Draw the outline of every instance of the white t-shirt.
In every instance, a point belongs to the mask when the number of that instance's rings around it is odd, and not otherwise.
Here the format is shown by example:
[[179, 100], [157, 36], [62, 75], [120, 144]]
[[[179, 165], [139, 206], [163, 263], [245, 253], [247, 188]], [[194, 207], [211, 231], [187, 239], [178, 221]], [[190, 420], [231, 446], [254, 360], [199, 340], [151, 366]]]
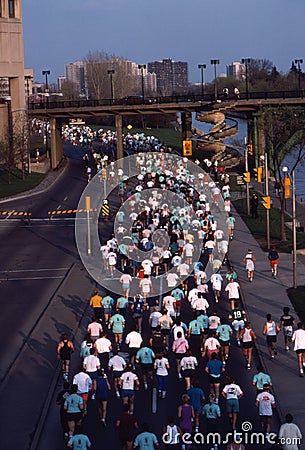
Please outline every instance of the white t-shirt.
[[130, 284], [131, 280], [132, 282], [132, 277], [128, 274], [123, 274], [120, 278], [120, 282], [124, 284]]
[[182, 358], [180, 363], [181, 365], [181, 369], [184, 370], [195, 370], [196, 366], [198, 365], [196, 357], [192, 356], [186, 356]]
[[140, 348], [141, 344], [143, 339], [142, 340], [141, 334], [135, 331], [132, 331], [128, 334], [127, 334], [125, 342], [129, 345], [129, 348]]
[[256, 399], [259, 403], [259, 415], [262, 416], [271, 416], [272, 414], [272, 404], [275, 404], [275, 399], [273, 395], [268, 392], [264, 391], [259, 394], [258, 395]]
[[199, 285], [203, 283], [207, 278], [207, 276], [205, 272], [201, 270], [200, 270], [195, 273], [196, 278], [196, 282], [198, 286]]
[[218, 240], [222, 240], [222, 239], [224, 235], [224, 231], [220, 229], [217, 229], [214, 233], [214, 237]]
[[295, 330], [292, 337], [292, 342], [294, 342], [294, 351], [302, 349], [303, 350], [305, 350], [305, 330], [301, 329], [297, 329], [299, 330]]
[[236, 399], [243, 393], [240, 387], [237, 385], [233, 383], [231, 384], [229, 384], [224, 387], [223, 391], [226, 395], [226, 399]]
[[165, 307], [167, 311], [172, 311], [174, 310], [174, 306], [176, 302], [176, 300], [173, 296], [167, 295], [169, 296], [164, 297], [163, 302], [163, 306]]
[[192, 303], [192, 308], [196, 310], [206, 311], [209, 307], [209, 305], [208, 301], [204, 298], [196, 298]]
[[147, 259], [146, 259], [142, 261], [142, 266], [144, 269], [144, 274], [150, 275], [151, 274], [151, 270], [153, 266], [153, 264], [151, 260]]
[[212, 337], [211, 337], [207, 339], [206, 338], [205, 344], [206, 348], [211, 351], [216, 349], [219, 348], [220, 344], [218, 340], [216, 338]]
[[229, 282], [225, 289], [228, 293], [229, 300], [230, 299], [238, 299], [239, 297], [239, 283], [238, 283], [234, 281], [233, 282]]
[[89, 324], [88, 328], [88, 332], [89, 332], [91, 336], [100, 336], [100, 332], [104, 331], [100, 323], [96, 322], [93, 322]]
[[138, 379], [137, 375], [131, 372], [124, 372], [120, 378], [122, 381], [122, 389], [129, 390], [134, 390], [135, 383]]
[[71, 384], [76, 384], [78, 387], [77, 393], [88, 393], [91, 388], [92, 384], [92, 381], [89, 375], [84, 372], [79, 372], [81, 373], [76, 374], [73, 379], [73, 383]]
[[178, 275], [174, 273], [168, 273], [166, 277], [168, 285], [168, 287], [175, 287], [179, 279]]
[[185, 263], [180, 264], [177, 268], [177, 272], [181, 275], [179, 276], [185, 276], [189, 275], [189, 265]]
[[209, 329], [217, 329], [217, 328], [220, 324], [220, 318], [218, 316], [214, 315], [213, 315], [209, 317]]
[[116, 265], [117, 257], [115, 253], [114, 252], [110, 252], [107, 256], [107, 257], [109, 264], [109, 265], [113, 266]]
[[192, 244], [188, 243], [186, 245], [185, 243], [184, 250], [185, 256], [189, 258], [192, 257], [194, 249], [194, 246]]
[[111, 358], [110, 359], [108, 364], [110, 369], [112, 367], [114, 371], [123, 371], [126, 364], [125, 360], [120, 356], [118, 355], [116, 355]]
[[93, 355], [88, 355], [90, 356], [85, 357], [83, 362], [86, 367], [86, 372], [95, 372], [98, 368], [100, 366], [100, 362], [99, 358]]
[[103, 353], [110, 352], [111, 345], [111, 341], [109, 339], [105, 338], [100, 338], [96, 340], [95, 344], [96, 350], [97, 348], [98, 353]]
[[148, 278], [144, 278], [140, 281], [139, 285], [142, 290], [143, 293], [148, 293], [150, 292], [152, 283], [151, 282]]
[[163, 357], [163, 358], [155, 360], [154, 366], [156, 370], [156, 374], [159, 375], [164, 376], [168, 375], [167, 365], [169, 364], [168, 359]]
[[220, 274], [216, 273], [214, 273], [211, 277], [211, 281], [213, 289], [215, 290], [219, 290], [220, 292], [221, 288], [222, 280], [222, 276]]

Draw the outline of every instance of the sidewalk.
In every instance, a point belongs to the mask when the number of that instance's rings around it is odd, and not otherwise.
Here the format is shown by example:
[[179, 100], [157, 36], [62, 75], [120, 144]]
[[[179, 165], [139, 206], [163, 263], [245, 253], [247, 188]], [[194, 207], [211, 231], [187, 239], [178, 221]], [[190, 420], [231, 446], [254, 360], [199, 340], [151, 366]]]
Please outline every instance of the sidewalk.
[[[299, 377], [297, 358], [294, 351], [286, 352], [284, 348], [284, 340], [282, 332], [278, 334], [278, 354], [275, 360], [270, 359], [268, 352], [265, 338], [262, 333], [266, 314], [270, 312], [274, 320], [278, 323], [284, 306], [291, 306], [291, 314], [299, 321], [298, 317], [291, 304], [286, 291], [293, 284], [292, 259], [292, 254], [280, 254], [278, 275], [277, 279], [272, 278], [267, 254], [261, 248], [233, 207], [232, 209], [233, 215], [237, 218], [234, 237], [229, 249], [229, 257], [238, 275], [247, 314], [257, 335], [257, 347], [263, 363], [273, 382], [273, 391], [276, 399], [278, 412], [282, 421], [288, 412], [293, 414], [294, 422], [298, 424], [304, 437], [301, 449], [305, 449], [305, 429], [303, 392], [305, 387], [305, 380]], [[253, 283], [248, 282], [245, 266], [242, 260], [248, 249], [252, 249], [256, 259], [254, 279]], [[298, 255], [297, 268], [297, 279], [298, 285], [305, 284], [305, 266]]]

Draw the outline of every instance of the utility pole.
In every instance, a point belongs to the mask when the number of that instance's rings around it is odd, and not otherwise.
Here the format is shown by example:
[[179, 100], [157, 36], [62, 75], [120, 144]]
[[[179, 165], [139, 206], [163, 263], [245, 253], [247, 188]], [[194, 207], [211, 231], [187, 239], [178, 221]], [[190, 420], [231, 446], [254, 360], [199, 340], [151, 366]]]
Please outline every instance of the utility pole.
[[[264, 156], [265, 174], [265, 193], [266, 197], [269, 197], [269, 193], [268, 176], [268, 155], [266, 152]], [[270, 250], [270, 212], [269, 208], [266, 208], [266, 229], [267, 245], [267, 249]]]
[[[247, 173], [249, 169], [248, 168], [248, 152], [247, 139], [248, 138], [244, 137], [244, 148], [245, 166], [245, 172]], [[250, 216], [250, 207], [249, 188], [249, 183], [246, 183], [246, 200], [247, 216]]]

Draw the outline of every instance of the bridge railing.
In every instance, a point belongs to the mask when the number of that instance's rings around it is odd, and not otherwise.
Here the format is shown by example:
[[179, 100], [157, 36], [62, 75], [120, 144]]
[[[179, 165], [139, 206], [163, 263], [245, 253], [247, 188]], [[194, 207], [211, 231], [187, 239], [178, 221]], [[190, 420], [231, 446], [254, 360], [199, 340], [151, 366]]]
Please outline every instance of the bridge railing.
[[[120, 99], [91, 99], [67, 100], [30, 102], [29, 106], [29, 110], [52, 109], [81, 108], [102, 107], [123, 105], [125, 106], [148, 105], [152, 106], [156, 105], [174, 103], [185, 103], [189, 102], [196, 103], [215, 104], [215, 99], [214, 94], [205, 94], [204, 96], [196, 94], [187, 94], [183, 95], [179, 95], [152, 97], [145, 97], [140, 102], [138, 98], [133, 99], [129, 97], [127, 102], [126, 98]], [[305, 91], [293, 90], [295, 91], [279, 91], [257, 92], [240, 93], [238, 97], [232, 94], [225, 98], [222, 93], [218, 93], [218, 100], [225, 102], [230, 102], [238, 100], [245, 100], [249, 101], [254, 100], [283, 99], [305, 99]]]

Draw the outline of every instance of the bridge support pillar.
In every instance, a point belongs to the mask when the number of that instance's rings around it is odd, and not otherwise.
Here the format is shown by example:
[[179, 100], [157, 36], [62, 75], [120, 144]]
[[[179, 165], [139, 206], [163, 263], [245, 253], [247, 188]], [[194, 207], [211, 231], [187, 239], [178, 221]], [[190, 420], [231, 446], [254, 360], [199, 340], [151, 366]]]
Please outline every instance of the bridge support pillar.
[[122, 119], [122, 115], [120, 114], [116, 114], [115, 117], [115, 124], [117, 135], [117, 160], [122, 159], [124, 155], [123, 154], [123, 134]]
[[181, 115], [182, 136], [182, 140], [190, 140], [192, 137], [192, 113], [190, 112], [182, 112]]
[[50, 168], [55, 169], [59, 164], [62, 159], [63, 155], [62, 134], [61, 135], [62, 127], [61, 120], [59, 120], [55, 118], [51, 118], [49, 119], [50, 123], [51, 137], [51, 141]]

